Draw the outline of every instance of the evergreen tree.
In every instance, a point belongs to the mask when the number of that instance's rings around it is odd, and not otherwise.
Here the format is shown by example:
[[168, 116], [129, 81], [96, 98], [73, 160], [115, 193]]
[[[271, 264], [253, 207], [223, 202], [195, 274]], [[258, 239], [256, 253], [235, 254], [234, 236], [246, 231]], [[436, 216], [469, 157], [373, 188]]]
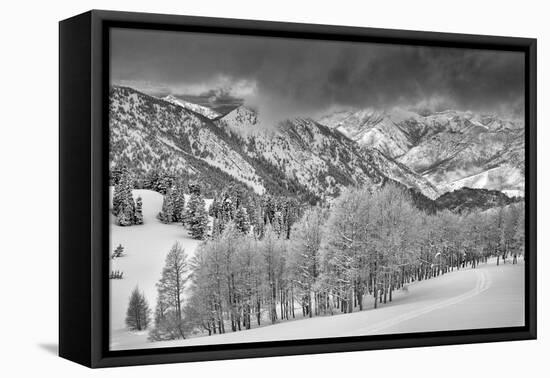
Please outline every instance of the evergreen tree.
[[121, 226], [130, 226], [134, 224], [134, 217], [132, 213], [132, 209], [131, 207], [126, 205], [120, 209], [118, 214], [117, 217], [117, 224]]
[[139, 331], [147, 329], [149, 325], [150, 321], [150, 310], [144, 294], [140, 292], [137, 285], [132, 292], [130, 297], [127, 311], [126, 322], [127, 327], [131, 330]]
[[120, 185], [120, 180], [114, 185], [113, 200], [112, 201], [113, 207], [112, 211], [115, 216], [119, 216], [118, 215], [122, 206], [123, 200], [123, 189], [121, 183]]
[[217, 194], [216, 194], [213, 199], [213, 201], [209, 209], [209, 215], [214, 218], [220, 218], [221, 216], [221, 202], [219, 199]]
[[117, 258], [119, 258], [123, 256], [124, 251], [124, 247], [120, 244], [119, 244], [114, 251], [111, 257], [112, 259]]
[[221, 218], [224, 224], [230, 221], [234, 220], [236, 209], [237, 204], [235, 200], [227, 193], [226, 193], [222, 201]]
[[[272, 227], [274, 232], [275, 232], [280, 238], [284, 230], [284, 224], [283, 215], [281, 211], [276, 211], [274, 214], [272, 221]], [[285, 232], [285, 236], [286, 238], [286, 234]]]
[[128, 170], [124, 170], [120, 179], [122, 187], [123, 195], [123, 206], [125, 206], [128, 213], [127, 215], [130, 216], [135, 212], [135, 203], [133, 197], [132, 191], [133, 187], [133, 178]]
[[166, 173], [162, 173], [164, 174], [161, 174], [156, 184], [156, 188], [158, 192], [163, 194], [167, 194], [169, 189], [171, 189], [174, 181], [174, 177], [171, 175]]
[[135, 204], [132, 193], [132, 179], [128, 169], [122, 169], [120, 175], [118, 182], [115, 186], [113, 198], [113, 212], [116, 216], [117, 224], [121, 226], [129, 226], [134, 224], [135, 220]]
[[178, 184], [174, 192], [173, 191], [174, 196], [173, 205], [173, 216], [174, 222], [184, 222], [185, 197], [185, 193], [183, 185]]
[[208, 230], [208, 214], [205, 208], [205, 202], [201, 195], [195, 192], [191, 195], [185, 214], [184, 221], [187, 226], [189, 230], [190, 234], [193, 238], [201, 240], [205, 238]]
[[144, 188], [147, 189], [155, 190], [156, 192], [156, 186], [160, 176], [160, 169], [155, 167], [149, 170], [144, 180]]
[[168, 188], [164, 196], [162, 208], [161, 212], [158, 215], [158, 219], [163, 223], [168, 224], [174, 222], [174, 197], [172, 189]]
[[136, 201], [135, 215], [134, 220], [134, 224], [138, 225], [143, 224], [142, 202], [142, 197], [138, 197]]
[[190, 195], [194, 194], [199, 195], [201, 194], [201, 188], [197, 181], [193, 181], [195, 182], [190, 182], [188, 185], [188, 190]]
[[250, 230], [250, 224], [249, 217], [247, 212], [247, 208], [241, 207], [236, 211], [234, 223], [238, 231], [244, 234], [248, 234]]

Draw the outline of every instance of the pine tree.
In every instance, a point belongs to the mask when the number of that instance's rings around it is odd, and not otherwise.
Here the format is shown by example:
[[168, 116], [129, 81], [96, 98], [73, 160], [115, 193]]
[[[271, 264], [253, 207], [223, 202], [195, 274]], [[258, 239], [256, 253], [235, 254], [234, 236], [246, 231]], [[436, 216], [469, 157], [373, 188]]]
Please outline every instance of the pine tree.
[[224, 208], [224, 204], [225, 198], [223, 192], [221, 196], [215, 195], [211, 204], [209, 208], [208, 214], [213, 218], [212, 236], [215, 237], [223, 232], [225, 225], [229, 220], [225, 212]]
[[234, 223], [238, 231], [244, 234], [248, 234], [250, 230], [250, 224], [249, 217], [247, 212], [247, 208], [241, 207], [236, 211]]
[[138, 197], [136, 201], [135, 215], [134, 218], [134, 224], [138, 225], [143, 224], [142, 202], [142, 197]]
[[147, 329], [149, 325], [150, 321], [150, 310], [144, 294], [140, 292], [137, 285], [132, 292], [130, 297], [127, 311], [126, 322], [127, 327], [131, 330], [139, 331]]
[[183, 185], [179, 184], [176, 188], [174, 192], [173, 209], [173, 216], [174, 222], [184, 222], [185, 197], [185, 193]]
[[221, 202], [216, 192], [216, 196], [215, 194], [214, 197], [209, 209], [209, 215], [214, 218], [220, 218], [221, 216]]
[[123, 195], [123, 206], [125, 206], [128, 213], [127, 215], [130, 216], [135, 212], [135, 203], [133, 197], [132, 191], [133, 187], [133, 180], [131, 175], [128, 170], [124, 170], [122, 174], [121, 179]]
[[123, 202], [123, 188], [120, 182], [120, 180], [118, 180], [114, 187], [113, 200], [113, 207], [112, 211], [115, 216], [118, 216], [119, 213]]
[[293, 224], [295, 223], [298, 217], [299, 211], [299, 205], [296, 199], [288, 198], [283, 201], [283, 207], [282, 211], [283, 215], [283, 230], [285, 239], [290, 239], [290, 236]]
[[161, 172], [158, 177], [157, 180], [154, 185], [154, 189], [158, 192], [164, 195], [167, 193], [168, 189], [172, 188], [172, 187], [174, 183], [174, 176], [170, 174], [165, 172]]
[[149, 170], [144, 180], [144, 188], [147, 189], [155, 190], [156, 192], [156, 186], [160, 176], [160, 169], [155, 167]]
[[201, 195], [195, 192], [191, 195], [185, 214], [184, 221], [188, 228], [190, 233], [193, 238], [201, 240], [205, 238], [208, 230], [208, 214], [205, 208], [205, 202]]
[[133, 225], [134, 217], [133, 218], [131, 207], [127, 206], [123, 206], [125, 207], [121, 207], [117, 216], [117, 224], [121, 226], [129, 226]]
[[115, 186], [113, 198], [113, 212], [117, 219], [117, 224], [121, 226], [129, 226], [134, 224], [135, 220], [135, 204], [132, 193], [132, 179], [128, 169], [122, 169], [120, 175], [118, 182]]
[[[281, 211], [276, 211], [274, 214], [272, 221], [272, 227], [274, 232], [275, 232], [280, 238], [282, 234], [284, 230], [284, 228], [283, 215]], [[286, 238], [286, 233], [285, 236]]]
[[235, 215], [236, 211], [236, 201], [235, 201], [226, 193], [223, 199], [222, 204], [222, 219], [223, 223], [226, 223], [230, 221], [234, 220]]
[[174, 198], [172, 189], [168, 188], [164, 196], [162, 208], [161, 212], [158, 215], [158, 219], [163, 223], [168, 224], [174, 222]]
[[120, 244], [119, 244], [114, 251], [111, 257], [112, 259], [117, 258], [119, 258], [123, 256], [124, 252], [124, 247]]
[[190, 182], [188, 185], [188, 190], [191, 195], [193, 194], [200, 195], [201, 193], [201, 189], [200, 185], [196, 182]]

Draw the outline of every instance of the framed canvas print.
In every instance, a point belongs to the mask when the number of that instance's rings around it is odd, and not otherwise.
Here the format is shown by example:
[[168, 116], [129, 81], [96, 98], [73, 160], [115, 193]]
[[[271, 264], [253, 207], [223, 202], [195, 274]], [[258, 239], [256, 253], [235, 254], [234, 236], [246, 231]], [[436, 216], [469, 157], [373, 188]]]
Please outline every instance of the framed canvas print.
[[144, 364], [530, 339], [536, 338], [536, 152], [536, 43], [534, 39], [390, 30], [101, 11], [92, 11], [60, 22], [60, 356], [91, 367]]

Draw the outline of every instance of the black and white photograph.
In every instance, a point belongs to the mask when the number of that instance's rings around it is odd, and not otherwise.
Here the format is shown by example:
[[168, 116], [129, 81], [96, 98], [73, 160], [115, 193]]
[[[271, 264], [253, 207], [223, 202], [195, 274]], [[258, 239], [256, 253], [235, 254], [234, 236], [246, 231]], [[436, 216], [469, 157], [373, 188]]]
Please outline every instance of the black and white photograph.
[[525, 57], [524, 52], [401, 44], [121, 28], [109, 32], [108, 142], [109, 146], [109, 250], [104, 251], [109, 264], [109, 351], [230, 344], [521, 327], [526, 326], [525, 251], [526, 240]]

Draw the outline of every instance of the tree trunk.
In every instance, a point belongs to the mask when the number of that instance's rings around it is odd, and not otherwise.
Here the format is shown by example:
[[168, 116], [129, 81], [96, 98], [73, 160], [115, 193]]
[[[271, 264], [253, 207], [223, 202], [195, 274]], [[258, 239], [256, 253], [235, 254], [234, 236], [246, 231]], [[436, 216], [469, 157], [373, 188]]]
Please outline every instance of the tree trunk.
[[388, 283], [387, 274], [388, 276], [387, 272], [384, 276], [384, 289], [383, 303], [386, 304], [387, 302], [387, 291]]
[[313, 315], [312, 306], [312, 300], [311, 289], [312, 288], [308, 287], [308, 315], [311, 319]]

